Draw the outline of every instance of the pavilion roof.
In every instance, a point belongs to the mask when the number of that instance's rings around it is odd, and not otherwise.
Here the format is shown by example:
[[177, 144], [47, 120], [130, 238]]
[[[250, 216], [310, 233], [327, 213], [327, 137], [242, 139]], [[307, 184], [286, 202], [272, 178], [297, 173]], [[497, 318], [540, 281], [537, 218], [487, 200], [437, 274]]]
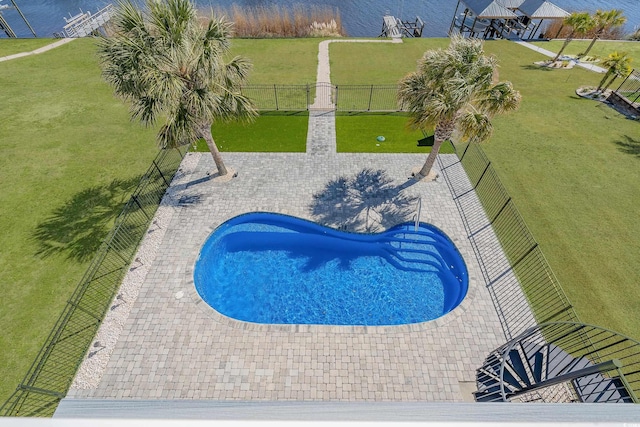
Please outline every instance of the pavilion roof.
[[525, 0], [518, 8], [522, 13], [532, 19], [544, 19], [563, 18], [571, 14], [552, 3], [546, 0]]
[[487, 19], [510, 18], [515, 18], [516, 16], [513, 12], [506, 7], [498, 0], [461, 0], [478, 18]]
[[499, 3], [507, 8], [512, 9], [516, 9], [526, 0], [498, 0]]

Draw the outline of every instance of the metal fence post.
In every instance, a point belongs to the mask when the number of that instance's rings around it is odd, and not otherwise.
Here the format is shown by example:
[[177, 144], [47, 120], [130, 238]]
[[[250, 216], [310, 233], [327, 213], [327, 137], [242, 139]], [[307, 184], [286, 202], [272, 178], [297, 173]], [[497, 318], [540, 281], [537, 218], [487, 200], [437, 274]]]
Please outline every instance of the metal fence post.
[[152, 161], [152, 162], [155, 167], [162, 178], [166, 186], [169, 187], [169, 184], [166, 179], [162, 173], [162, 172], [157, 164], [155, 160]]
[[310, 107], [310, 86], [307, 82], [306, 87], [306, 110], [308, 111]]
[[147, 219], [151, 219], [150, 217], [144, 209], [139, 201], [139, 200], [136, 195], [132, 195], [132, 197], [131, 197], [134, 202], [140, 209], [143, 212]]
[[278, 98], [277, 90], [277, 86], [275, 84], [273, 85], [276, 108], [276, 111], [279, 111]]
[[635, 70], [632, 70], [631, 73], [628, 74], [619, 86], [616, 92], [620, 90], [623, 85], [632, 74], [634, 74]]
[[491, 221], [491, 224], [493, 224], [501, 214], [507, 206], [511, 200], [511, 197], [509, 196], [504, 204], [498, 212]]
[[491, 162], [489, 161], [486, 166], [483, 172], [474, 186], [474, 190], [475, 190], [483, 178], [485, 174], [491, 165]]
[[460, 158], [461, 163], [462, 161], [463, 160], [465, 156], [467, 151], [469, 148], [471, 144], [472, 143], [468, 143], [463, 152], [462, 156]]
[[371, 85], [370, 89], [370, 93], [368, 107], [367, 111], [371, 111], [371, 106], [373, 90], [374, 85]]

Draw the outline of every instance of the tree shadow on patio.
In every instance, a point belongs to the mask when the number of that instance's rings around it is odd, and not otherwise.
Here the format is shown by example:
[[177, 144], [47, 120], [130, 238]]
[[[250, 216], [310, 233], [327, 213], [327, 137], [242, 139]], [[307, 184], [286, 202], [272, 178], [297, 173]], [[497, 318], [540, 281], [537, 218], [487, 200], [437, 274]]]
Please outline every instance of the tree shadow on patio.
[[115, 219], [121, 212], [131, 193], [140, 180], [140, 175], [124, 180], [115, 180], [108, 184], [87, 188], [76, 194], [61, 206], [55, 209], [50, 217], [37, 225], [32, 235], [38, 246], [36, 254], [45, 257], [60, 253], [66, 254], [67, 258], [80, 262], [84, 262], [92, 258], [100, 247], [111, 228]]
[[359, 172], [353, 177], [340, 177], [327, 183], [323, 190], [313, 195], [313, 201], [310, 207], [311, 213], [317, 222], [327, 226], [349, 231], [378, 232], [398, 224], [412, 220], [418, 198], [414, 196], [403, 194], [403, 190], [414, 184], [415, 180], [409, 180], [401, 185], [394, 185], [392, 179], [382, 170], [375, 170], [366, 168]]

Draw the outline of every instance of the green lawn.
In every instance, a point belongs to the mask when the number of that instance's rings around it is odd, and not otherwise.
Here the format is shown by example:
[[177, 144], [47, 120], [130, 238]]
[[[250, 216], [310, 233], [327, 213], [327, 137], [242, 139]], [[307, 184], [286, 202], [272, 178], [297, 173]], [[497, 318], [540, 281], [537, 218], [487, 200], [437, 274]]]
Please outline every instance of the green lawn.
[[[640, 339], [640, 319], [637, 315], [640, 277], [640, 222], [635, 220], [640, 190], [640, 123], [629, 120], [603, 104], [579, 98], [574, 92], [578, 86], [596, 84], [600, 78], [598, 74], [578, 68], [567, 70], [550, 70], [537, 68], [533, 63], [545, 59], [543, 55], [507, 41], [485, 42], [485, 49], [499, 58], [501, 80], [511, 80], [524, 97], [518, 112], [494, 118], [495, 133], [483, 146], [540, 245], [582, 320], [618, 331]], [[449, 40], [437, 39], [411, 39], [399, 44], [331, 44], [332, 81], [343, 84], [370, 81], [380, 84], [394, 83], [407, 72], [415, 70], [415, 62], [425, 50], [445, 46]], [[357, 73], [351, 73], [344, 63], [359, 64]]]
[[36, 38], [19, 39], [17, 38], [8, 38], [4, 39], [0, 39], [0, 57], [2, 57], [24, 52], [30, 52], [37, 49], [57, 41], [56, 39]]
[[250, 76], [249, 84], [290, 84], [294, 85], [315, 83], [318, 51], [318, 43], [323, 39], [232, 39], [232, 54], [241, 55], [250, 59], [253, 64], [253, 70]]
[[637, 315], [640, 277], [640, 222], [633, 220], [633, 212], [637, 212], [640, 189], [640, 123], [629, 120], [603, 104], [579, 98], [574, 93], [578, 86], [598, 83], [600, 75], [580, 69], [543, 71], [528, 66], [541, 55], [507, 43], [489, 43], [487, 49], [499, 55], [501, 62], [501, 77], [512, 81], [523, 94], [522, 106], [517, 113], [495, 119], [496, 135], [484, 148], [528, 224], [582, 320], [620, 332], [640, 340], [640, 319]]
[[[408, 118], [404, 113], [355, 113], [351, 114], [341, 113], [336, 116], [337, 152], [368, 153], [423, 153], [427, 154], [430, 150], [430, 146], [424, 145], [418, 145], [418, 140], [422, 140], [424, 136], [421, 131], [412, 130], [407, 126]], [[454, 153], [451, 144], [444, 144], [440, 151], [444, 153]], [[380, 136], [383, 141], [378, 140]]]
[[[605, 58], [611, 53], [615, 51], [622, 52], [627, 52], [629, 57], [633, 59], [631, 66], [635, 68], [640, 68], [640, 41], [620, 41], [598, 40], [589, 53], [589, 56], [595, 56], [601, 59]], [[584, 40], [572, 40], [563, 53], [569, 55], [577, 55], [586, 51], [590, 41]], [[537, 46], [553, 52], [558, 52], [561, 48], [565, 40], [553, 40], [546, 42], [542, 41], [532, 42]]]
[[[308, 112], [295, 113], [277, 112], [265, 112], [252, 123], [247, 124], [223, 123], [214, 125], [214, 131], [216, 143], [221, 152], [305, 152], [308, 123]], [[209, 151], [203, 139], [197, 144], [197, 151], [205, 152]]]
[[130, 122], [127, 108], [112, 96], [111, 90], [101, 79], [92, 39], [78, 40], [48, 52], [0, 63], [0, 85], [2, 89], [0, 140], [0, 282], [2, 289], [0, 316], [0, 402], [4, 402], [22, 379], [89, 263], [95, 250], [142, 174], [157, 153], [152, 130]]

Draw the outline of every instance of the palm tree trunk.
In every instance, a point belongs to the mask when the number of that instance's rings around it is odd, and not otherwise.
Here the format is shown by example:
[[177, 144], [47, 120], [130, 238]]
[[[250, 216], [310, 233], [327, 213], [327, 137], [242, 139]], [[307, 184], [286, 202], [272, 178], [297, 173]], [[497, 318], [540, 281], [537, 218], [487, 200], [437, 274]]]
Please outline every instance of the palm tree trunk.
[[617, 77], [614, 73], [612, 77], [609, 81], [602, 89], [602, 92], [605, 92], [611, 85], [616, 79]]
[[439, 138], [438, 139], [434, 138], [434, 144], [432, 147], [431, 151], [419, 173], [422, 177], [426, 177], [429, 173], [434, 164], [439, 151], [444, 140]]
[[605, 74], [603, 78], [601, 80], [597, 88], [598, 93], [599, 92], [602, 91], [603, 87], [610, 76], [612, 74], [613, 74], [609, 69]]
[[553, 60], [553, 62], [557, 61], [560, 56], [567, 46], [572, 40], [574, 35], [573, 31], [565, 40], [562, 47]]
[[592, 48], [595, 43], [600, 36], [600, 32], [597, 32], [590, 44], [586, 50], [582, 55], [581, 53], [581, 57], [587, 56], [587, 55]]
[[451, 136], [455, 127], [455, 120], [445, 120], [439, 122], [434, 129], [434, 144], [432, 147], [431, 151], [419, 173], [423, 177], [427, 177], [433, 166], [442, 144], [445, 140], [450, 139]]
[[211, 131], [211, 123], [208, 123], [201, 126], [200, 133], [202, 138], [204, 138], [211, 153], [218, 172], [218, 176], [223, 176], [228, 173], [227, 169], [224, 164], [221, 154], [213, 138]]

